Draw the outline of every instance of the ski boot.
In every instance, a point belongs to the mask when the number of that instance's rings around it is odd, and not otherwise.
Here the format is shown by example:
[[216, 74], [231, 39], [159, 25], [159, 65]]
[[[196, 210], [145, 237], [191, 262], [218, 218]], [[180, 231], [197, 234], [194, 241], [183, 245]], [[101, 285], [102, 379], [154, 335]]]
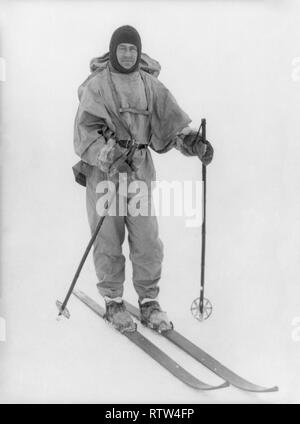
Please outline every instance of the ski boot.
[[139, 305], [141, 317], [141, 323], [146, 326], [160, 333], [173, 329], [173, 323], [169, 319], [166, 312], [162, 311], [158, 301], [150, 299], [144, 299], [141, 303], [139, 300]]
[[127, 332], [132, 332], [136, 331], [137, 327], [136, 323], [133, 320], [129, 312], [127, 311], [123, 301], [120, 298], [116, 299], [111, 299], [105, 298], [106, 310], [104, 317], [106, 321], [112, 324], [112, 326], [122, 333]]

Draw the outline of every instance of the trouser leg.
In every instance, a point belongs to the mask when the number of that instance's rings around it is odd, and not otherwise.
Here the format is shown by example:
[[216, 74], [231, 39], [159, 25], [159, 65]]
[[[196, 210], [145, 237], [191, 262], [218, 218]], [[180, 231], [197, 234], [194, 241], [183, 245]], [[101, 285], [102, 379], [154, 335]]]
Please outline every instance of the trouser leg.
[[[159, 237], [157, 217], [150, 214], [143, 216], [142, 215], [132, 216], [128, 213], [125, 220], [128, 231], [128, 239], [130, 250], [130, 259], [132, 263], [133, 273], [133, 283], [140, 301], [146, 298], [156, 298], [159, 292], [158, 283], [161, 277], [163, 256], [163, 244]], [[152, 201], [151, 195], [148, 198], [148, 202]]]
[[[122, 252], [122, 246], [125, 235], [125, 225], [124, 216], [113, 216], [107, 215], [104, 219], [102, 226], [94, 242], [93, 254], [94, 264], [98, 280], [97, 288], [102, 296], [106, 296], [112, 298], [123, 296], [123, 286], [125, 278], [125, 258]], [[87, 181], [86, 201], [89, 224], [93, 234], [99, 221], [100, 217], [96, 209], [96, 205], [101, 195], [96, 193], [96, 187], [99, 180], [99, 171], [96, 168]]]

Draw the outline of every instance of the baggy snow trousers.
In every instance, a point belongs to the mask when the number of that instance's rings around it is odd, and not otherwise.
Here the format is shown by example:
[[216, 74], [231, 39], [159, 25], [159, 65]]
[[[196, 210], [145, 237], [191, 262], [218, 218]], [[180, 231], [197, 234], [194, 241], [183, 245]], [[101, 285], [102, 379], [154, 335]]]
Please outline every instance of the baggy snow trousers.
[[[162, 264], [163, 258], [163, 244], [159, 237], [157, 217], [149, 215], [147, 216], [131, 216], [128, 212], [122, 216], [119, 213], [119, 202], [124, 201], [126, 210], [126, 205], [130, 200], [130, 196], [126, 198], [117, 195], [116, 198], [117, 211], [116, 216], [106, 215], [101, 228], [94, 243], [93, 256], [95, 268], [98, 280], [97, 286], [100, 294], [111, 298], [122, 297], [124, 288], [125, 274], [125, 258], [122, 252], [122, 246], [125, 236], [125, 226], [127, 227], [128, 233], [128, 240], [130, 253], [129, 257], [132, 263], [133, 273], [132, 278], [134, 286], [140, 300], [147, 298], [155, 298], [158, 294], [159, 290], [158, 283], [161, 277]], [[106, 179], [106, 175], [96, 167], [92, 167], [92, 170], [87, 178], [86, 201], [89, 224], [92, 233], [94, 232], [100, 218], [97, 208], [97, 202], [103, 194], [95, 192], [98, 183]], [[148, 201], [153, 201], [151, 190], [149, 190]]]

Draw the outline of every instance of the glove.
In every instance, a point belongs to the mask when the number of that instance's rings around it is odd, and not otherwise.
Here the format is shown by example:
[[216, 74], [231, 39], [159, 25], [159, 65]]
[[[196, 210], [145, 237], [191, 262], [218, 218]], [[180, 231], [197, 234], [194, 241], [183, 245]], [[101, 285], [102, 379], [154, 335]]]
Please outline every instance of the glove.
[[208, 165], [212, 161], [214, 153], [214, 150], [211, 144], [208, 140], [206, 140], [196, 143], [195, 142], [194, 151], [195, 151], [197, 155], [203, 163], [204, 165]]
[[106, 173], [109, 172], [109, 169], [112, 164], [117, 158], [119, 154], [116, 147], [116, 142], [113, 138], [109, 138], [106, 143], [102, 148], [98, 156], [97, 161], [97, 165], [100, 170]]
[[111, 174], [111, 170], [112, 166], [118, 159], [122, 157], [123, 153], [123, 152], [118, 144], [117, 144], [115, 139], [111, 138], [109, 138], [106, 143], [102, 148], [98, 156], [97, 161], [97, 165], [99, 169], [105, 173], [107, 173]]
[[198, 156], [201, 161], [202, 161], [204, 165], [207, 165], [212, 161], [214, 153], [214, 150], [211, 144], [208, 140], [203, 140], [203, 137], [200, 135], [197, 136], [197, 132], [191, 131], [190, 133], [184, 136], [183, 141], [184, 145], [195, 155]]
[[97, 165], [99, 169], [103, 172], [108, 174], [111, 176], [118, 172], [122, 173], [127, 172], [132, 172], [132, 168], [129, 165], [125, 160], [125, 156], [126, 150], [121, 148], [114, 138], [110, 138], [100, 152], [97, 159]]

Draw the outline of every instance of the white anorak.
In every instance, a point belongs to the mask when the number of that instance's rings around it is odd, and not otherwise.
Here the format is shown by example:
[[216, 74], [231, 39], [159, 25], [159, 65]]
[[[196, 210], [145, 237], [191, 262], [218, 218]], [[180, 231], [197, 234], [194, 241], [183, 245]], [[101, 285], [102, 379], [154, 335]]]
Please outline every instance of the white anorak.
[[[91, 65], [92, 74], [79, 88], [78, 94], [80, 102], [75, 121], [74, 136], [74, 149], [81, 159], [81, 166], [86, 178], [86, 195], [88, 216], [91, 232], [94, 232], [100, 217], [96, 208], [100, 195], [97, 191], [98, 182], [111, 178], [97, 167], [97, 158], [107, 139], [104, 134], [110, 133], [118, 140], [134, 139], [138, 144], [148, 144], [149, 148], [136, 149], [134, 159], [138, 157], [140, 166], [134, 174], [134, 178], [149, 183], [156, 180], [156, 174], [150, 150], [151, 149], [159, 153], [164, 153], [176, 146], [176, 137], [191, 121], [187, 114], [180, 108], [171, 93], [156, 77], [161, 66], [143, 53], [140, 69], [132, 74], [122, 74], [113, 72], [108, 63], [107, 55], [94, 61]], [[140, 300], [157, 297], [159, 291], [158, 282], [161, 277], [163, 254], [163, 244], [159, 237], [157, 218], [153, 214], [133, 216], [129, 214], [122, 216], [106, 216], [94, 244], [94, 261], [100, 294], [111, 298], [122, 297], [125, 277], [125, 258], [121, 250], [125, 235], [125, 226], [128, 230], [128, 239], [133, 272], [132, 279]], [[148, 200], [151, 212], [152, 194], [151, 188]], [[131, 201], [130, 195], [126, 201]]]

